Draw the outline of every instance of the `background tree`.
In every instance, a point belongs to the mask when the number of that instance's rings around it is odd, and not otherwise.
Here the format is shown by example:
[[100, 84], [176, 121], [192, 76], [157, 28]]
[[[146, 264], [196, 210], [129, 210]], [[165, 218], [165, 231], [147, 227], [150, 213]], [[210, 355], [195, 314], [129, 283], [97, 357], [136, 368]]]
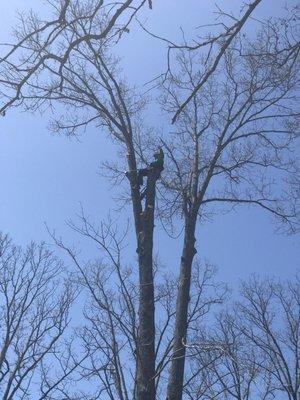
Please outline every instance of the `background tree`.
[[[192, 339], [190, 346], [194, 354], [192, 361], [192, 372], [191, 379], [187, 381], [184, 387], [184, 395], [191, 399], [213, 399], [252, 400], [257, 398], [265, 400], [276, 398], [275, 390], [270, 372], [260, 366], [257, 362], [259, 351], [257, 347], [249, 342], [242, 332], [240, 321], [242, 317], [231, 314], [224, 310], [218, 314], [216, 319], [210, 326], [199, 329], [196, 335]], [[231, 310], [232, 304], [227, 308]]]
[[299, 395], [300, 381], [299, 349], [300, 343], [300, 284], [299, 277], [285, 282], [281, 282], [271, 279], [260, 279], [255, 277], [242, 285], [242, 299], [239, 303], [239, 311], [242, 316], [241, 331], [247, 341], [258, 349], [259, 354], [254, 363], [272, 376], [273, 384], [274, 389], [284, 393], [287, 399], [297, 400]]
[[240, 294], [235, 302], [228, 302], [228, 311], [222, 311], [214, 322], [206, 329], [199, 329], [200, 336], [194, 337], [190, 347], [194, 353], [193, 366], [195, 373], [194, 380], [189, 382], [184, 391], [189, 398], [218, 399], [272, 399], [276, 398], [297, 399], [299, 391], [299, 379], [300, 307], [299, 296], [300, 292], [299, 277], [295, 276], [293, 280], [282, 281], [271, 278], [261, 278], [253, 276], [249, 279], [242, 282]]
[[43, 245], [31, 244], [24, 250], [14, 245], [7, 235], [1, 234], [0, 239], [0, 392], [2, 400], [21, 399], [55, 399], [60, 397], [68, 380], [75, 371], [81, 361], [70, 352], [72, 346], [71, 342], [67, 343], [66, 333], [70, 320], [69, 311], [74, 298], [74, 288], [62, 278], [62, 263]]

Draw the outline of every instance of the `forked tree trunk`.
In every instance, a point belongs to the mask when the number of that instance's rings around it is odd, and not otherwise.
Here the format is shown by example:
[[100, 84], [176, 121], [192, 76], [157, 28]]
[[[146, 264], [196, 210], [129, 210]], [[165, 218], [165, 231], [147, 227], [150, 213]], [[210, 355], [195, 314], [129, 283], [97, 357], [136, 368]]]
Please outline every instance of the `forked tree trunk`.
[[176, 315], [173, 344], [173, 351], [167, 391], [167, 400], [181, 400], [183, 391], [185, 361], [186, 347], [185, 347], [188, 324], [188, 308], [190, 297], [191, 275], [193, 259], [196, 253], [195, 244], [195, 233], [197, 213], [187, 217], [184, 236], [184, 243], [182, 252], [178, 290], [176, 308]]
[[145, 199], [145, 207], [143, 211], [142, 207], [136, 173], [131, 182], [131, 187], [137, 239], [137, 248], [139, 268], [139, 323], [137, 353], [137, 380], [136, 384], [137, 390], [137, 400], [155, 400], [156, 396], [155, 381], [155, 321], [154, 298], [153, 265], [153, 242], [154, 220], [155, 201], [156, 183], [159, 176], [155, 171], [150, 170], [147, 179], [147, 185]]
[[155, 187], [157, 178], [156, 174], [150, 173], [147, 180], [147, 184], [145, 206], [145, 210], [142, 212], [141, 219], [142, 230], [138, 233], [138, 246], [139, 272], [140, 289], [139, 306], [139, 322], [138, 345], [138, 349], [137, 394], [138, 400], [155, 400], [155, 331], [154, 289], [153, 276], [153, 242], [154, 220], [155, 198]]

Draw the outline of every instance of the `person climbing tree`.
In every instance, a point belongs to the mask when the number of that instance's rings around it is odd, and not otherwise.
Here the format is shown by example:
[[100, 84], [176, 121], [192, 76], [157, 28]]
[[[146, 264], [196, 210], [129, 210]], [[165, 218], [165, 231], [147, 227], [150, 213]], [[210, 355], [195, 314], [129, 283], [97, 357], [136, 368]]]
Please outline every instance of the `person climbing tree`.
[[[144, 181], [144, 177], [148, 177], [150, 173], [154, 174], [156, 179], [157, 179], [161, 176], [160, 175], [164, 168], [164, 153], [162, 147], [159, 147], [156, 153], [154, 153], [154, 157], [155, 161], [151, 162], [149, 166], [149, 167], [141, 169], [138, 172], [138, 183], [139, 187], [143, 186]], [[141, 193], [141, 199], [145, 198], [147, 188], [145, 188]]]
[[164, 168], [164, 153], [162, 148], [161, 145], [158, 149], [158, 150], [154, 155], [155, 161], [150, 164], [150, 168], [155, 169], [160, 172], [158, 173], [160, 174]]

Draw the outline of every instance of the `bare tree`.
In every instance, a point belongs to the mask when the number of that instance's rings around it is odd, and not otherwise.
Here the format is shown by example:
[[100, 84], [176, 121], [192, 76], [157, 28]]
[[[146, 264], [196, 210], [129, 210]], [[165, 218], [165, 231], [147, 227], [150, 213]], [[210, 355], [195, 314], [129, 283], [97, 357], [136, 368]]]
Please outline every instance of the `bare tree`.
[[[79, 128], [85, 127], [92, 123], [107, 130], [123, 150], [123, 158], [127, 165], [136, 234], [140, 282], [139, 323], [139, 334], [140, 349], [138, 361], [138, 398], [149, 399], [155, 398], [155, 342], [153, 268], [153, 237], [156, 181], [159, 177], [159, 172], [153, 168], [148, 173], [144, 207], [140, 190], [135, 139], [139, 132], [139, 127], [135, 119], [143, 104], [143, 99], [136, 95], [120, 77], [118, 60], [110, 54], [110, 47], [114, 45], [122, 33], [126, 31], [129, 22], [146, 1], [137, 2], [127, 0], [120, 6], [117, 2], [104, 5], [102, 1], [69, 2], [62, 28], [60, 23], [61, 7], [63, 3], [59, 2], [60, 8], [54, 12], [58, 13], [59, 24], [50, 34], [45, 31], [45, 38], [41, 39], [40, 26], [44, 27], [35, 15], [24, 22], [17, 35], [19, 42], [8, 55], [3, 58], [1, 74], [5, 88], [10, 87], [17, 90], [5, 104], [3, 111], [11, 104], [21, 104], [25, 109], [36, 110], [46, 106], [52, 107], [54, 102], [58, 102], [70, 111], [52, 124], [52, 129], [73, 133]], [[130, 12], [121, 27], [115, 23], [123, 12]], [[24, 49], [25, 55], [18, 56], [15, 52]], [[124, 157], [127, 151], [127, 161]]]
[[[140, 350], [138, 336], [139, 327], [138, 312], [139, 300], [138, 279], [133, 268], [124, 264], [127, 230], [122, 233], [119, 226], [110, 220], [97, 226], [89, 222], [85, 215], [81, 214], [79, 224], [70, 223], [71, 228], [94, 244], [99, 250], [99, 260], [84, 261], [77, 250], [67, 246], [61, 239], [54, 237], [56, 244], [70, 256], [78, 272], [78, 283], [83, 287], [86, 300], [84, 307], [84, 322], [78, 332], [83, 353], [88, 355], [81, 367], [82, 382], [88, 382], [88, 386], [95, 389], [88, 394], [86, 390], [79, 393], [81, 398], [102, 398], [126, 400], [136, 399], [138, 395], [138, 359]], [[171, 359], [172, 337], [174, 327], [175, 307], [176, 280], [172, 274], [163, 272], [163, 267], [155, 267], [155, 275], [157, 283], [155, 292], [156, 324], [155, 352], [156, 368], [154, 378], [157, 399], [164, 399], [168, 368]], [[208, 265], [201, 268], [199, 264], [194, 271], [189, 314], [190, 329], [194, 331], [214, 305], [222, 304], [227, 291], [226, 286], [215, 282], [215, 269]]]
[[[198, 217], [204, 217], [210, 205], [223, 203], [232, 206], [241, 204], [256, 205], [270, 212], [293, 229], [296, 212], [293, 204], [294, 192], [288, 192], [288, 204], [278, 191], [274, 181], [298, 172], [288, 153], [292, 148], [297, 126], [295, 106], [295, 91], [298, 48], [283, 45], [289, 40], [283, 29], [282, 42], [274, 41], [274, 30], [265, 30], [252, 43], [238, 33], [260, 0], [250, 4], [242, 18], [208, 40], [207, 47], [217, 45], [217, 52], [209, 51], [209, 61], [184, 47], [178, 59], [181, 74], [171, 73], [163, 83], [166, 95], [164, 101], [166, 110], [176, 116], [177, 132], [172, 138], [173, 142], [165, 138], [161, 142], [168, 156], [168, 166], [166, 170], [160, 210], [169, 222], [178, 212], [184, 219], [184, 242], [181, 261], [174, 334], [168, 353], [172, 350], [172, 363], [170, 371], [168, 395], [169, 400], [181, 399], [184, 385], [184, 367], [188, 345], [189, 311], [192, 266], [196, 252], [195, 234]], [[155, 302], [153, 246], [156, 188], [162, 168], [154, 168], [155, 162], [149, 163], [149, 148], [155, 147], [158, 138], [153, 133], [149, 141], [143, 131], [147, 129], [141, 126], [142, 110], [147, 101], [130, 87], [122, 76], [118, 59], [110, 53], [120, 37], [128, 31], [128, 25], [144, 4], [153, 5], [149, 1], [128, 1], [108, 3], [101, 1], [75, 1], [54, 3], [54, 22], [45, 23], [33, 15], [28, 19], [23, 18], [17, 34], [18, 43], [1, 58], [1, 70], [4, 104], [1, 112], [14, 105], [33, 111], [51, 108], [57, 103], [63, 106], [63, 115], [52, 121], [52, 129], [72, 135], [91, 124], [108, 132], [120, 150], [122, 166], [126, 165], [136, 236], [139, 274], [138, 307], [136, 394], [138, 400], [156, 399], [157, 366], [166, 365], [156, 361]], [[118, 395], [125, 396], [125, 379], [118, 378]], [[112, 171], [119, 173], [119, 167], [110, 166]], [[146, 181], [146, 190], [141, 190], [144, 177]]]
[[101, 258], [87, 262], [83, 260], [78, 251], [64, 244], [62, 240], [53, 236], [56, 244], [67, 253], [76, 268], [78, 283], [83, 289], [83, 293], [85, 297], [83, 311], [83, 322], [77, 331], [82, 351], [87, 357], [81, 368], [81, 380], [94, 388], [89, 394], [85, 389], [80, 394], [80, 398], [104, 398], [126, 400], [136, 398], [137, 394], [138, 334], [138, 305], [139, 293], [137, 280], [133, 278], [132, 270], [123, 266], [123, 253], [127, 231], [121, 232], [111, 220], [101, 223], [99, 227], [89, 222], [82, 212], [80, 219], [80, 226], [70, 222], [70, 227], [97, 247]]
[[267, 278], [261, 278], [254, 276], [242, 283], [241, 290], [241, 297], [236, 301], [231, 301], [226, 305], [230, 311], [224, 310], [218, 313], [215, 321], [210, 320], [207, 326], [201, 324], [190, 337], [189, 343], [185, 344], [187, 352], [188, 371], [183, 388], [184, 396], [191, 399], [227, 399], [234, 400], [274, 399], [279, 395], [290, 400], [296, 400], [299, 394], [299, 377], [300, 373], [299, 360], [300, 328], [300, 284], [298, 275], [292, 280], [283, 281]]
[[270, 279], [261, 279], [254, 277], [249, 281], [244, 283], [242, 287], [242, 299], [239, 303], [239, 310], [242, 316], [241, 332], [248, 341], [259, 350], [260, 355], [255, 360], [256, 365], [264, 370], [273, 377], [274, 384], [274, 389], [285, 394], [287, 399], [291, 400], [295, 400], [299, 397], [300, 383], [300, 362], [299, 358], [300, 336], [300, 282], [298, 276], [293, 280], [282, 282]]
[[19, 18], [19, 26], [14, 30], [15, 42], [2, 44], [0, 64], [1, 68], [1, 98], [0, 113], [4, 116], [7, 110], [13, 106], [18, 106], [23, 103], [23, 97], [35, 82], [37, 74], [42, 75], [50, 70], [63, 79], [63, 70], [77, 50], [79, 45], [86, 44], [92, 40], [101, 42], [118, 41], [124, 32], [128, 32], [128, 26], [135, 15], [146, 4], [152, 5], [145, 0], [128, 0], [121, 2], [110, 2], [103, 0], [88, 0], [84, 2], [77, 0], [49, 0], [48, 14], [54, 17], [49, 20], [45, 20], [32, 11], [28, 14], [20, 13]]
[[[296, 92], [298, 80], [297, 55], [296, 53], [282, 64], [281, 55], [275, 52], [271, 55], [263, 50], [273, 44], [273, 33], [268, 34], [264, 31], [253, 40], [248, 40], [244, 37], [238, 37], [226, 51], [221, 62], [219, 75], [215, 73], [197, 93], [181, 113], [174, 133], [163, 141], [169, 160], [168, 169], [164, 176], [164, 188], [161, 198], [161, 215], [172, 223], [173, 216], [180, 215], [184, 219], [184, 239], [181, 259], [174, 340], [173, 360], [170, 373], [168, 396], [170, 400], [181, 399], [182, 394], [186, 346], [182, 345], [186, 340], [188, 324], [187, 313], [188, 309], [190, 281], [193, 260], [196, 253], [195, 238], [196, 227], [198, 218], [204, 220], [210, 213], [220, 211], [220, 205], [232, 207], [243, 204], [257, 206], [269, 212], [287, 227], [290, 232], [297, 230], [297, 189], [289, 184], [299, 172], [295, 159], [291, 156], [298, 133], [298, 118]], [[186, 55], [184, 51], [178, 58], [180, 71], [162, 83], [164, 90], [162, 104], [168, 113], [173, 113], [181, 103], [181, 98], [192, 92], [206, 69], [206, 61], [195, 57], [193, 53]], [[281, 192], [277, 184], [279, 180], [283, 183]], [[208, 207], [215, 204], [215, 210]]]
[[42, 245], [30, 244], [25, 251], [13, 245], [7, 235], [1, 234], [0, 239], [0, 391], [2, 400], [23, 399], [56, 399], [79, 364], [79, 360], [69, 352], [71, 343], [66, 347], [64, 337], [70, 320], [69, 313], [71, 305], [74, 299], [74, 291], [71, 285], [62, 280], [62, 263]]
[[[199, 90], [209, 82], [211, 76], [220, 69], [222, 68], [222, 60], [235, 38], [240, 35], [241, 31], [245, 31], [245, 25], [250, 21], [258, 23], [264, 35], [263, 41], [267, 44], [263, 51], [259, 50], [256, 55], [270, 56], [276, 64], [279, 56], [281, 66], [293, 59], [295, 60], [299, 54], [300, 48], [298, 37], [297, 22], [299, 19], [299, 5], [282, 8], [283, 16], [278, 18], [271, 18], [259, 21], [252, 17], [253, 13], [263, 0], [258, 0], [248, 3], [243, 3], [241, 7], [241, 15], [237, 16], [218, 7], [216, 13], [218, 22], [214, 24], [210, 24], [197, 27], [197, 31], [205, 30], [209, 29], [207, 33], [199, 34], [188, 41], [183, 31], [183, 38], [181, 43], [177, 43], [150, 31], [140, 22], [141, 28], [151, 36], [156, 39], [167, 45], [167, 70], [161, 74], [159, 78], [168, 79], [173, 77], [173, 73], [177, 71], [177, 63], [176, 58], [184, 53], [187, 55], [193, 53], [197, 57], [202, 57], [205, 68], [199, 69], [193, 88], [188, 92], [184, 96], [173, 111], [172, 119], [172, 123], [175, 123], [179, 116], [187, 105], [191, 102]], [[268, 37], [267, 43], [264, 41]]]
[[270, 372], [258, 365], [257, 358], [259, 352], [257, 348], [251, 344], [243, 334], [240, 323], [240, 318], [234, 315], [224, 311], [217, 315], [217, 320], [205, 329], [203, 327], [193, 339], [190, 345], [194, 352], [194, 356], [192, 360], [192, 371], [191, 378], [187, 380], [184, 388], [184, 392], [188, 399], [214, 399], [253, 400], [258, 398], [263, 400], [274, 399], [274, 390], [272, 378]]

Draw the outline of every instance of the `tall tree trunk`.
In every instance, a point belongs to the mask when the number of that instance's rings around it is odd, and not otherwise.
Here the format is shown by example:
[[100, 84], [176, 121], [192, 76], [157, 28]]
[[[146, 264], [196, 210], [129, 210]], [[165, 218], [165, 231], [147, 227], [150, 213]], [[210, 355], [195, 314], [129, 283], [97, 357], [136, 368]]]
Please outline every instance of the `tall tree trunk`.
[[156, 395], [155, 382], [155, 321], [154, 298], [153, 265], [153, 242], [154, 220], [156, 182], [159, 176], [155, 171], [149, 170], [147, 181], [145, 200], [145, 208], [143, 211], [137, 180], [136, 173], [131, 182], [131, 187], [137, 239], [137, 248], [139, 268], [139, 323], [137, 353], [137, 400], [155, 400]]
[[176, 317], [173, 344], [173, 351], [167, 391], [167, 400], [182, 400], [184, 377], [185, 357], [186, 351], [185, 345], [188, 325], [188, 308], [190, 297], [191, 275], [193, 259], [196, 253], [195, 244], [195, 233], [197, 213], [186, 216], [184, 242], [181, 260], [179, 282], [176, 307]]

